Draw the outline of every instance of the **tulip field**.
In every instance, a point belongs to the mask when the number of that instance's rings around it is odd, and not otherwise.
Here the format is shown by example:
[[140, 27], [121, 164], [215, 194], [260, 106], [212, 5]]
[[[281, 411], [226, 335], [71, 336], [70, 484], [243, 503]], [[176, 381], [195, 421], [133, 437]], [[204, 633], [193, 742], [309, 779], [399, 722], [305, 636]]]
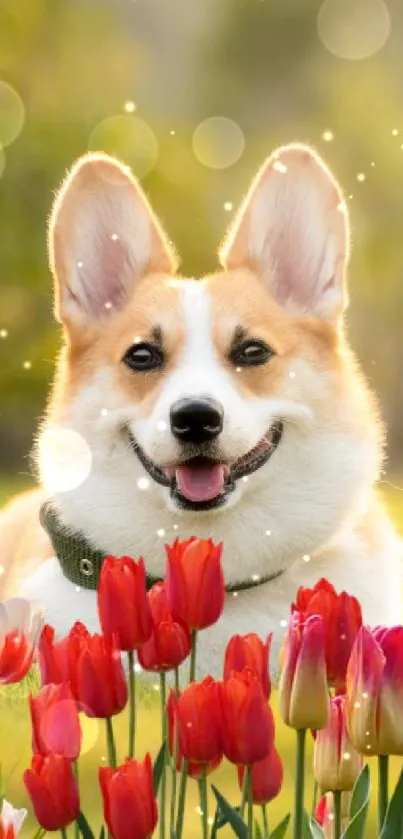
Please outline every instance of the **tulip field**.
[[[27, 807], [28, 815], [19, 834], [23, 839], [34, 836], [38, 826], [32, 811], [32, 805], [22, 781], [22, 773], [31, 765], [32, 749], [28, 695], [37, 693], [41, 685], [39, 670], [34, 669], [22, 682], [0, 687], [0, 763], [2, 770], [2, 785], [8, 801], [16, 808]], [[291, 728], [309, 728], [325, 726], [326, 722], [320, 722], [324, 706], [327, 710], [327, 688], [325, 688], [325, 703], [319, 701], [320, 685], [318, 676], [315, 707], [312, 701], [312, 721], [301, 721], [302, 703], [287, 706], [287, 685], [282, 684], [281, 715], [278, 689], [273, 689], [270, 700], [275, 720], [275, 746], [283, 761], [284, 777], [281, 792], [267, 805], [266, 812], [269, 830], [273, 829], [293, 807], [295, 771], [296, 732]], [[98, 782], [98, 767], [106, 766], [111, 756], [111, 737], [107, 733], [107, 721], [80, 713], [80, 719], [83, 737], [79, 762], [79, 784], [81, 808], [97, 838], [102, 824], [101, 795]], [[156, 673], [149, 673], [146, 682], [137, 677], [136, 700], [136, 732], [135, 757], [140, 761], [148, 751], [154, 761], [161, 743], [160, 690], [164, 688], [164, 680]], [[258, 760], [257, 756], [248, 760], [252, 750], [257, 755], [259, 737], [253, 746], [251, 740], [233, 739], [229, 730], [224, 752], [233, 762], [224, 760], [211, 776], [207, 777], [209, 818], [215, 814], [215, 800], [210, 787], [210, 781], [233, 806], [240, 805], [241, 795], [235, 763], [242, 762], [246, 766]], [[101, 707], [101, 700], [93, 686], [87, 707], [93, 707], [100, 702], [98, 717], [112, 715], [118, 766], [127, 756], [132, 737], [128, 713], [115, 714], [128, 701], [119, 685], [114, 695], [105, 693], [105, 701], [110, 703], [107, 710]], [[199, 797], [204, 782], [197, 783], [193, 778], [188, 778], [186, 810], [182, 836], [191, 839], [202, 836]], [[403, 491], [385, 484], [385, 497], [398, 527], [403, 535]], [[41, 674], [43, 685], [54, 681], [53, 638], [48, 634], [42, 647]], [[374, 792], [365, 837], [373, 839], [377, 836], [376, 820], [377, 757], [368, 759]], [[253, 701], [254, 715], [262, 738], [272, 738], [272, 717], [268, 715], [266, 699], [260, 705], [255, 695]], [[310, 811], [313, 793], [313, 738], [308, 730], [306, 744], [307, 781], [305, 791], [305, 808]], [[316, 745], [316, 775], [325, 778], [327, 770], [326, 763], [326, 734], [322, 731]], [[150, 670], [163, 654], [154, 638], [143, 644], [143, 659]], [[178, 656], [183, 648], [185, 656], [186, 638], [179, 633], [183, 630], [175, 624], [172, 628], [171, 648]], [[186, 714], [185, 707], [179, 708], [181, 700], [172, 698], [172, 706], [168, 714], [168, 725], [171, 732], [171, 712], [180, 731], [182, 715]], [[230, 683], [223, 681], [220, 696], [220, 702], [235, 703], [235, 694], [240, 691], [241, 681], [231, 695]], [[393, 789], [401, 770], [402, 762], [401, 758], [390, 758], [390, 789]], [[341, 698], [334, 701], [332, 726], [344, 711]], [[357, 778], [360, 761], [357, 753], [357, 766], [353, 753], [348, 770]], [[0, 506], [10, 493], [10, 486], [0, 483]], [[42, 733], [40, 723], [40, 707], [32, 715], [38, 714], [39, 723], [35, 733], [38, 752]], [[78, 648], [89, 641], [79, 630], [74, 642]], [[65, 716], [69, 729], [69, 739], [74, 740], [75, 722]], [[227, 826], [217, 832], [220, 839], [235, 835]], [[70, 825], [62, 834], [72, 838], [75, 834], [75, 827]], [[228, 653], [232, 662], [242, 653], [234, 648]], [[337, 687], [337, 673], [332, 674], [328, 667], [328, 679]], [[172, 775], [168, 770], [166, 780], [168, 802]], [[65, 685], [61, 685], [59, 698], [68, 701]], [[110, 770], [104, 768], [103, 784], [107, 786]], [[263, 693], [259, 682], [260, 696], [268, 695], [269, 686], [263, 684]], [[242, 683], [242, 690], [253, 689], [245, 678]], [[105, 607], [105, 624], [111, 612], [109, 602], [109, 610]], [[297, 608], [305, 613], [308, 607], [297, 603]], [[206, 755], [204, 765], [215, 763]], [[134, 571], [141, 576], [142, 570], [140, 566]], [[315, 631], [314, 620], [310, 627], [310, 633]], [[283, 665], [283, 674], [287, 667], [287, 656]], [[291, 824], [286, 835], [291, 839]], [[240, 750], [231, 757], [232, 748]], [[78, 691], [85, 691], [85, 686], [76, 687]], [[112, 663], [111, 682], [115, 678]], [[48, 667], [49, 679], [43, 676]], [[203, 713], [203, 707], [200, 703], [200, 720]], [[158, 599], [161, 593], [157, 590], [154, 597]], [[112, 563], [109, 575], [114, 576]], [[153, 611], [154, 627], [157, 619]], [[226, 739], [225, 731], [219, 736]], [[180, 741], [183, 750], [185, 740]], [[144, 630], [144, 625], [135, 631]], [[126, 649], [131, 649], [129, 640]], [[273, 763], [273, 772], [278, 771]], [[160, 835], [157, 827], [155, 836]], [[304, 626], [301, 632], [309, 630]], [[212, 742], [212, 728], [209, 733]], [[186, 624], [192, 628], [190, 620]]]

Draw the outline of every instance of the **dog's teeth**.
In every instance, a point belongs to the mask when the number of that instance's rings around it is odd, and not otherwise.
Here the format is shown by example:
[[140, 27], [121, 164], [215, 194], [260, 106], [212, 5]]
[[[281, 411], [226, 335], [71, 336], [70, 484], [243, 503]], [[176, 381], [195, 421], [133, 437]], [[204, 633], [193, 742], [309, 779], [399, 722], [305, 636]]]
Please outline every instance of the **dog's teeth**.
[[175, 477], [176, 470], [175, 467], [167, 467], [163, 470], [166, 477], [171, 480], [171, 479]]

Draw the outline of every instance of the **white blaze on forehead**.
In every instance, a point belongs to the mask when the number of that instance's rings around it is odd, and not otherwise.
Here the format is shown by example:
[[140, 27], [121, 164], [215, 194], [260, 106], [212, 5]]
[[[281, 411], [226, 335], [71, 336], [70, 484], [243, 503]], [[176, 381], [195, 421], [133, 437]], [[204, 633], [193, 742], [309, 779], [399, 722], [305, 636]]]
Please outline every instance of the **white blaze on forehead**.
[[182, 293], [182, 307], [185, 330], [185, 339], [181, 362], [191, 373], [192, 379], [197, 372], [194, 383], [195, 393], [203, 381], [208, 382], [207, 366], [211, 374], [211, 367], [220, 369], [219, 360], [213, 345], [213, 329], [211, 305], [211, 301], [206, 282], [191, 280], [183, 284]]

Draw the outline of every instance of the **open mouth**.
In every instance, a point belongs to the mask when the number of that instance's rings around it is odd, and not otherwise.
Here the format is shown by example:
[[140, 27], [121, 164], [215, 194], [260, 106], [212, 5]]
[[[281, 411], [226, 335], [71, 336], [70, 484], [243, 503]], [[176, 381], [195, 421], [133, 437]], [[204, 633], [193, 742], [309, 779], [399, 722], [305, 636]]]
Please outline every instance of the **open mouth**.
[[196, 454], [182, 461], [177, 465], [160, 468], [145, 454], [130, 431], [128, 433], [131, 446], [143, 466], [152, 479], [162, 485], [170, 488], [171, 495], [179, 509], [201, 511], [211, 510], [224, 505], [229, 494], [235, 490], [237, 481], [248, 476], [265, 465], [279, 445], [283, 432], [283, 422], [276, 421], [257, 445], [246, 454], [231, 463], [225, 463], [211, 457]]

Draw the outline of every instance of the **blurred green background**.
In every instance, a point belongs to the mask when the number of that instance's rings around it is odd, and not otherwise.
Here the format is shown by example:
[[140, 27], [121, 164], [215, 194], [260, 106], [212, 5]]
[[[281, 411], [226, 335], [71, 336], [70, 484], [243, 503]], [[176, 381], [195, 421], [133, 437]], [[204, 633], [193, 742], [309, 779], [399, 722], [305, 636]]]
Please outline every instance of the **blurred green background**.
[[[398, 489], [403, 468], [403, 389], [401, 385], [401, 360], [403, 352], [403, 78], [402, 69], [403, 5], [395, 0], [247, 0], [2, 0], [0, 8], [0, 505], [16, 490], [32, 483], [28, 455], [52, 375], [60, 335], [52, 317], [51, 279], [46, 264], [46, 223], [54, 191], [74, 159], [88, 149], [101, 148], [118, 155], [137, 173], [183, 258], [182, 273], [199, 275], [215, 267], [217, 246], [257, 167], [276, 144], [297, 140], [311, 143], [323, 154], [344, 187], [352, 219], [353, 248], [350, 272], [351, 304], [348, 315], [351, 342], [380, 400], [388, 429], [388, 459], [384, 481], [389, 505], [400, 527], [403, 521], [403, 493]], [[29, 756], [29, 730], [24, 702], [2, 692], [0, 714], [0, 758], [8, 770], [18, 759], [9, 794], [16, 806], [26, 800], [18, 777]], [[84, 757], [85, 805], [94, 812], [96, 785], [89, 780], [104, 752], [103, 730], [91, 731], [99, 737]], [[141, 720], [140, 750], [158, 745], [158, 711], [148, 706]], [[290, 799], [292, 741], [280, 726], [279, 743], [287, 764], [285, 798]], [[234, 772], [222, 770], [218, 785], [234, 799]], [[272, 823], [285, 811], [285, 799], [273, 806]], [[195, 825], [195, 792], [190, 810]], [[197, 835], [196, 827], [189, 826], [186, 836]]]

